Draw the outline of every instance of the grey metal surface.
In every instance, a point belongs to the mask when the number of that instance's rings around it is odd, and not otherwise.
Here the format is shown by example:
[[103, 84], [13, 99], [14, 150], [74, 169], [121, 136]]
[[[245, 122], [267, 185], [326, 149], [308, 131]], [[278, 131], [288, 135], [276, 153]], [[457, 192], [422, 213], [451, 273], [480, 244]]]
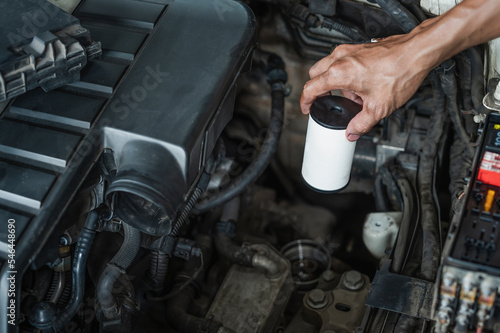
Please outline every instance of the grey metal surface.
[[212, 317], [226, 327], [240, 333], [255, 332], [271, 332], [276, 324], [285, 307], [294, 287], [290, 264], [282, 255], [269, 245], [263, 244], [258, 244], [250, 246], [279, 263], [280, 269], [280, 275], [274, 278], [267, 278], [265, 272], [256, 269], [233, 265], [227, 274], [207, 314], [207, 318]]
[[367, 308], [365, 304], [365, 300], [370, 286], [370, 282], [368, 277], [356, 271], [348, 271], [343, 274], [339, 284], [332, 290], [325, 291], [317, 289], [310, 291], [304, 296], [303, 303], [303, 307], [284, 332], [288, 333], [302, 332], [343, 333], [348, 333], [357, 332], [361, 326]]
[[373, 307], [404, 314], [414, 317], [428, 319], [432, 319], [432, 306], [434, 287], [434, 283], [389, 272], [390, 260], [385, 260], [381, 270], [377, 271], [372, 283], [366, 302], [367, 305]]

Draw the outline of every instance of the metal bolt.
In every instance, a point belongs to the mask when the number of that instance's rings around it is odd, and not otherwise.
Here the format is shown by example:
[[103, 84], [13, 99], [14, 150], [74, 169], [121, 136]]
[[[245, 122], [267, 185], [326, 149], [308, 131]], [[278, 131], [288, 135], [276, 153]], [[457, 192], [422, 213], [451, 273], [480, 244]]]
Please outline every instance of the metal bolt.
[[342, 282], [344, 287], [349, 290], [356, 291], [362, 288], [364, 284], [364, 279], [362, 275], [357, 271], [352, 270], [345, 273], [344, 273]]
[[320, 309], [326, 306], [326, 305], [328, 301], [326, 295], [323, 290], [318, 289], [314, 289], [307, 294], [307, 298], [306, 301], [308, 306], [314, 309]]
[[326, 282], [330, 282], [334, 280], [336, 276], [336, 274], [331, 270], [327, 270], [322, 273], [322, 279]]
[[69, 237], [66, 235], [62, 235], [59, 240], [60, 247], [61, 246], [65, 246], [69, 245], [70, 241]]

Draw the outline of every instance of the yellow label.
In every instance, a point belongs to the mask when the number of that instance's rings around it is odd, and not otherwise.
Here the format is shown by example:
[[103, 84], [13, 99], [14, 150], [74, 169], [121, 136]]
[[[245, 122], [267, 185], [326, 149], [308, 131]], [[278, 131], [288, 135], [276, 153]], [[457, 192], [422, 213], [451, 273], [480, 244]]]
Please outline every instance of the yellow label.
[[494, 127], [494, 129], [498, 130], [499, 128], [500, 130], [500, 124], [495, 124]]

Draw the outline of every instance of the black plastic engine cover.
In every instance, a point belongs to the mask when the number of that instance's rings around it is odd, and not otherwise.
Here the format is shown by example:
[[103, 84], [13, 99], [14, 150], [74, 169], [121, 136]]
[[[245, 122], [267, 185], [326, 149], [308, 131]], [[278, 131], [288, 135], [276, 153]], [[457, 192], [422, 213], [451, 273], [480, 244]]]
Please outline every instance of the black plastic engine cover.
[[0, 101], [20, 95], [37, 87], [42, 87], [46, 92], [68, 83], [78, 81], [80, 77], [80, 71], [87, 62], [87, 57], [92, 58], [102, 53], [100, 43], [92, 41], [88, 31], [80, 25], [78, 19], [70, 15], [46, 0], [13, 0], [0, 2], [0, 20], [1, 24], [0, 43]]
[[[82, 72], [80, 81], [48, 93], [38, 89], [18, 98], [0, 117], [0, 258], [8, 259], [7, 224], [9, 219], [16, 220], [16, 267], [18, 280], [48, 239], [83, 180], [106, 148], [112, 150], [118, 167], [117, 178], [111, 190], [121, 195], [148, 200], [164, 209], [163, 220], [145, 219], [127, 222], [150, 234], [167, 234], [170, 229], [170, 223], [198, 179], [219, 135], [232, 116], [232, 105], [234, 101], [234, 83], [254, 47], [255, 20], [252, 13], [244, 4], [231, 0], [200, 1], [196, 0], [177, 0], [173, 2], [161, 0], [140, 1], [128, 0], [87, 0], [81, 3], [74, 14], [95, 39], [102, 42], [103, 58], [90, 61]], [[4, 264], [1, 269], [0, 313], [7, 313], [7, 279], [9, 268]], [[0, 332], [8, 332], [7, 317], [0, 315]]]

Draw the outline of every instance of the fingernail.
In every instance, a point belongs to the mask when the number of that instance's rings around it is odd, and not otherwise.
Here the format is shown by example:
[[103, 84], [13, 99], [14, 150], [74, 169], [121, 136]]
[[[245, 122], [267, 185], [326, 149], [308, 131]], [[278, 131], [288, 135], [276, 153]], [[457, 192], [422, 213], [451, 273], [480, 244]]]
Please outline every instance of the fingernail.
[[349, 137], [347, 137], [349, 141], [354, 141], [358, 140], [360, 136], [355, 134], [352, 134], [352, 133], [347, 136]]

